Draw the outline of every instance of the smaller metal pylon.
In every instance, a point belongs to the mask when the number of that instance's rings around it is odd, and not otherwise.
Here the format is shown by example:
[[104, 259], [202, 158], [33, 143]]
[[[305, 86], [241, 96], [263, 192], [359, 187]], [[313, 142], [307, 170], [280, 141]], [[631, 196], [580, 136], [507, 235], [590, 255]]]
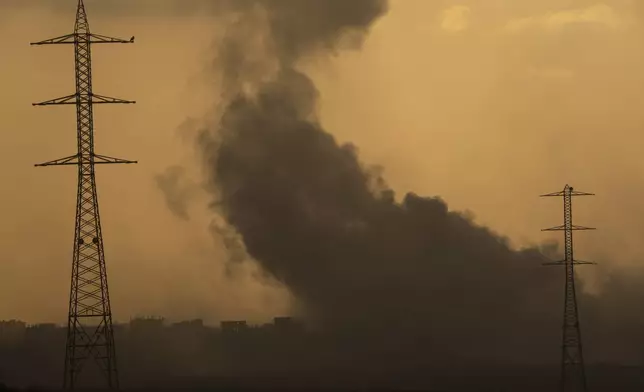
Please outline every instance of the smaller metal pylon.
[[543, 265], [557, 265], [565, 267], [565, 290], [563, 324], [560, 392], [587, 392], [587, 386], [578, 313], [575, 283], [574, 266], [580, 264], [596, 264], [594, 263], [575, 260], [573, 253], [573, 230], [594, 230], [594, 228], [574, 225], [572, 219], [572, 196], [593, 196], [594, 194], [576, 191], [571, 186], [566, 185], [563, 191], [542, 195], [540, 197], [562, 197], [564, 206], [564, 225], [541, 230], [544, 231], [564, 231], [565, 241], [565, 259], [561, 261], [545, 263]]

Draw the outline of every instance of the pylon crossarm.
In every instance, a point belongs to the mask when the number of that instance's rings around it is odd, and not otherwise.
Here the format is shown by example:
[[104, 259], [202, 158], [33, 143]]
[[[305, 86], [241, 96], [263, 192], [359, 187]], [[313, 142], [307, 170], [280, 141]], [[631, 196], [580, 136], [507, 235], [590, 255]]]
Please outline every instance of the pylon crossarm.
[[94, 164], [135, 164], [139, 163], [137, 161], [133, 161], [117, 158], [101, 155], [95, 154], [94, 157]]
[[134, 104], [137, 102], [135, 101], [124, 100], [122, 99], [109, 97], [95, 94], [92, 94], [91, 99], [92, 97], [91, 102], [94, 104]]
[[539, 197], [554, 197], [558, 196], [560, 197], [564, 195], [564, 192], [562, 191], [558, 191], [560, 192], [557, 192], [545, 194], [540, 195]]
[[110, 43], [116, 43], [127, 44], [134, 43], [135, 39], [136, 38], [132, 36], [130, 40], [126, 40], [102, 35], [94, 34], [90, 34], [91, 40], [90, 42], [93, 44]]
[[[582, 192], [576, 191], [571, 191], [569, 196], [595, 196], [595, 194], [591, 193]], [[564, 191], [560, 191], [558, 192], [540, 195], [540, 197], [559, 197], [564, 196], [565, 192]]]
[[[88, 36], [85, 34], [70, 33], [72, 34], [69, 34], [41, 41], [29, 43], [33, 46], [49, 45], [72, 44], [77, 43], [77, 35], [83, 35]], [[134, 43], [135, 36], [128, 40], [96, 34], [89, 34], [89, 43], [94, 44], [118, 43], [123, 44], [127, 44]], [[83, 42], [87, 42], [85, 39]]]
[[[542, 263], [542, 265], [547, 266], [564, 266], [568, 264], [569, 262], [568, 262], [564, 260], [560, 261], [548, 262]], [[574, 265], [595, 265], [598, 263], [592, 262], [583, 261], [577, 260], [575, 260], [571, 263]]]
[[74, 94], [70, 95], [45, 101], [38, 103], [31, 104], [34, 106], [42, 106], [65, 105], [75, 105], [77, 102], [77, 98], [80, 98], [80, 101], [83, 102], [95, 104], [135, 104], [136, 101], [127, 100], [94, 94], [87, 95], [85, 94]]
[[576, 225], [572, 225], [571, 228], [571, 230], [596, 230], [596, 228], [581, 226]]
[[[570, 230], [578, 231], [579, 230], [596, 230], [596, 228], [582, 226], [576, 225], [571, 225], [569, 229]], [[550, 227], [552, 228], [543, 229], [540, 231], [563, 231], [567, 230], [566, 226], [564, 225], [559, 225], [561, 226]]]
[[590, 193], [578, 191], [571, 191], [570, 194], [572, 196], [595, 196], [595, 194], [594, 193]]
[[30, 45], [35, 46], [45, 45], [68, 44], [72, 44], [75, 42], [75, 38], [76, 34], [72, 33], [73, 34], [69, 34], [62, 36], [58, 37], [49, 39], [42, 41], [30, 43]]
[[70, 95], [45, 101], [37, 103], [33, 103], [32, 106], [41, 106], [64, 105], [75, 105], [77, 96], [76, 94], [71, 94], [73, 95]]
[[595, 196], [595, 194], [591, 193], [576, 191], [571, 187], [567, 184], [564, 188], [564, 190], [556, 192], [540, 195], [540, 197], [559, 197], [567, 195], [570, 196]]
[[540, 231], [562, 231], [566, 229], [564, 224], [559, 226], [552, 227], [550, 228], [543, 229]]
[[78, 154], [67, 157], [63, 158], [62, 158], [47, 162], [34, 165], [37, 167], [58, 166], [75, 165], [79, 165]]

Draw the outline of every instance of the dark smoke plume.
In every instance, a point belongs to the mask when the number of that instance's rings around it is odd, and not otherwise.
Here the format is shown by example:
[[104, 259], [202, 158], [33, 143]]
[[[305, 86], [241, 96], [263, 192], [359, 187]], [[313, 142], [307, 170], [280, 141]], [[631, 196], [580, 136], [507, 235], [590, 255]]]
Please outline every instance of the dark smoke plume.
[[298, 68], [299, 62], [311, 56], [331, 55], [351, 37], [351, 44], [359, 44], [374, 23], [387, 12], [386, 0], [251, 0], [230, 2], [222, 16], [228, 27], [218, 47], [217, 68], [221, 76], [223, 105], [214, 125], [199, 138], [217, 201], [212, 206], [239, 232], [248, 253], [271, 275], [286, 285], [303, 304], [308, 321], [338, 337], [338, 346], [346, 353], [398, 365], [422, 363], [429, 356], [440, 359], [506, 361], [556, 361], [559, 351], [563, 271], [541, 267], [544, 257], [540, 249], [513, 250], [504, 238], [472, 222], [466, 215], [450, 211], [444, 200], [409, 194], [397, 201], [378, 171], [360, 164], [355, 146], [339, 144], [319, 123], [316, 112], [318, 93], [311, 79]]
[[[224, 83], [226, 104], [216, 132], [203, 134], [202, 142], [212, 170], [212, 180], [218, 192], [218, 208], [240, 233], [248, 251], [266, 271], [285, 284], [305, 306], [307, 317], [328, 330], [352, 333], [368, 346], [382, 336], [381, 351], [401, 350], [407, 354], [416, 348], [475, 356], [491, 352], [499, 343], [520, 342], [529, 323], [557, 320], [548, 312], [536, 315], [534, 302], [552, 302], [558, 287], [548, 271], [540, 269], [541, 254], [534, 250], [519, 252], [511, 250], [504, 239], [449, 210], [443, 200], [408, 194], [399, 204], [379, 173], [361, 165], [354, 146], [338, 144], [316, 119], [317, 91], [310, 78], [297, 69], [298, 61], [307, 55], [322, 55], [333, 51], [346, 33], [365, 33], [387, 10], [386, 1], [346, 0], [238, 1], [230, 11], [236, 15], [218, 54]], [[247, 52], [261, 34], [266, 37], [261, 58]]]

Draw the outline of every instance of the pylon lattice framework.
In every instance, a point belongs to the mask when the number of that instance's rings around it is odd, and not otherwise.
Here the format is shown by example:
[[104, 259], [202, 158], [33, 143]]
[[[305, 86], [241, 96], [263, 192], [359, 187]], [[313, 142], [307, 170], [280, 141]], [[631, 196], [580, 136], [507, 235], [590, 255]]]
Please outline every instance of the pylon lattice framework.
[[575, 191], [572, 186], [566, 185], [562, 191], [543, 195], [540, 197], [562, 197], [564, 210], [564, 225], [541, 230], [544, 231], [564, 231], [565, 243], [565, 260], [543, 264], [565, 266], [565, 294], [564, 303], [561, 369], [560, 390], [564, 392], [578, 391], [587, 392], [587, 384], [583, 357], [582, 342], [579, 322], [575, 283], [574, 266], [581, 264], [593, 264], [595, 263], [575, 260], [573, 252], [573, 230], [594, 230], [594, 228], [574, 225], [572, 217], [572, 196], [593, 196], [594, 194]]
[[77, 154], [36, 165], [40, 167], [74, 165], [78, 167], [78, 184], [71, 284], [70, 292], [65, 362], [64, 389], [74, 389], [77, 385], [78, 377], [88, 360], [94, 359], [106, 379], [108, 388], [119, 389], [119, 384], [112, 323], [112, 313], [110, 303], [96, 186], [95, 164], [132, 164], [137, 162], [96, 154], [94, 149], [93, 104], [132, 104], [136, 102], [93, 94], [92, 79], [91, 44], [133, 43], [135, 39], [125, 40], [91, 33], [83, 0], [78, 1], [74, 33], [30, 44], [32, 45], [56, 45], [67, 44], [74, 45], [76, 92], [71, 95], [35, 104], [33, 106], [75, 105], [77, 120]]

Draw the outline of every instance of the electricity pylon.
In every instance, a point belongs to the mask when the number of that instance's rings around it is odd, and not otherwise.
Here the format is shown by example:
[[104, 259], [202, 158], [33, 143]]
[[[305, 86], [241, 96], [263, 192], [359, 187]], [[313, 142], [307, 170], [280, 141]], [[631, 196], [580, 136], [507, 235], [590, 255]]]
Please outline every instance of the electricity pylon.
[[563, 191], [542, 195], [540, 197], [562, 197], [564, 210], [564, 225], [541, 230], [544, 231], [564, 231], [565, 243], [565, 259], [557, 262], [545, 263], [545, 265], [556, 265], [565, 267], [565, 292], [563, 322], [563, 332], [560, 388], [561, 392], [587, 392], [587, 386], [578, 313], [575, 283], [574, 266], [582, 264], [596, 264], [594, 263], [575, 260], [573, 253], [573, 230], [594, 230], [594, 228], [574, 225], [572, 218], [572, 196], [593, 196], [594, 194], [575, 191], [572, 186], [566, 185]]
[[74, 94], [35, 104], [33, 106], [75, 105], [77, 120], [77, 153], [67, 157], [43, 163], [35, 166], [58, 166], [73, 165], [78, 167], [78, 182], [75, 229], [65, 362], [64, 389], [74, 389], [77, 385], [77, 379], [87, 361], [94, 359], [104, 376], [110, 389], [118, 389], [119, 385], [106, 268], [95, 177], [95, 164], [132, 164], [137, 162], [96, 154], [94, 148], [94, 133], [93, 104], [132, 104], [136, 102], [93, 94], [92, 83], [91, 44], [134, 43], [134, 38], [124, 40], [91, 33], [83, 0], [78, 1], [74, 33], [30, 44], [35, 45], [53, 45], [68, 44], [74, 46], [76, 90]]

